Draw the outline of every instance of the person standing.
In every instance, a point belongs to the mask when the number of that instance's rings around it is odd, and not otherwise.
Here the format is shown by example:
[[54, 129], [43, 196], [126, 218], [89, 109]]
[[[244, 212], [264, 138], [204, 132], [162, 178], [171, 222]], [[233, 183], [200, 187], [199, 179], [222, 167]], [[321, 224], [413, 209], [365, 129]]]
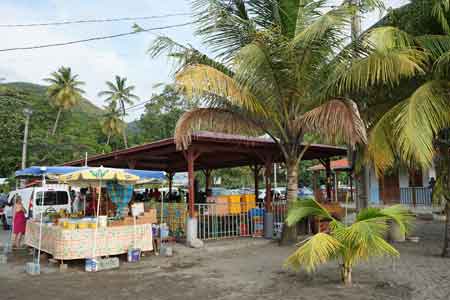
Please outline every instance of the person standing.
[[20, 197], [17, 197], [16, 200], [14, 215], [13, 230], [15, 247], [18, 249], [20, 248], [22, 241], [24, 233], [25, 235], [26, 223], [25, 209], [23, 206], [22, 201]]

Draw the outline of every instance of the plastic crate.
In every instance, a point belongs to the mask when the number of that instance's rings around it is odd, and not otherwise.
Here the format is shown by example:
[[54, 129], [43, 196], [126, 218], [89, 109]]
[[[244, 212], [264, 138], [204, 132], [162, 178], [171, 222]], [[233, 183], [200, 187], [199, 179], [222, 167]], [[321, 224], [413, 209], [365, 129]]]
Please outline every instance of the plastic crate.
[[239, 195], [230, 195], [232, 196], [228, 196], [229, 202], [229, 213], [232, 214], [239, 214], [241, 211], [241, 196]]

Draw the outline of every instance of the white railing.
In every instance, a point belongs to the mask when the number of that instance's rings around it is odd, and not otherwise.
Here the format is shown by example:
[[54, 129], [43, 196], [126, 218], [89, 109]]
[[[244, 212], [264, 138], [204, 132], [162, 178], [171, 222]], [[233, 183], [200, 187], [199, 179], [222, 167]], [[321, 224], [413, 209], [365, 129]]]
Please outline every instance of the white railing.
[[279, 200], [281, 201], [276, 201], [272, 202], [273, 224], [273, 234], [274, 238], [278, 239], [281, 238], [281, 234], [283, 227], [284, 222], [287, 215], [287, 201], [285, 200]]
[[431, 189], [427, 187], [401, 187], [400, 190], [400, 203], [404, 205], [411, 206], [416, 206], [431, 207], [432, 205]]
[[198, 214], [197, 216], [198, 224], [198, 238], [203, 240], [222, 239], [240, 237], [262, 237], [264, 228], [264, 209], [262, 204], [257, 204], [251, 207], [246, 207], [242, 204], [240, 208], [235, 206], [232, 208], [227, 204], [221, 204], [209, 203], [207, 204], [195, 204], [195, 207]]
[[[195, 204], [195, 208], [198, 224], [197, 234], [198, 238], [203, 240], [222, 239], [241, 237], [260, 237], [264, 236], [264, 223], [265, 203], [250, 204], [242, 202], [233, 205], [227, 204], [205, 203], [207, 204]], [[162, 221], [168, 225], [170, 232], [170, 236], [181, 238], [185, 237], [186, 218], [188, 213], [187, 204], [183, 203], [164, 203], [163, 217]], [[273, 235], [275, 238], [280, 237], [284, 221], [287, 215], [287, 205], [285, 200], [272, 201], [273, 223]], [[160, 205], [156, 205], [158, 223], [161, 215]]]

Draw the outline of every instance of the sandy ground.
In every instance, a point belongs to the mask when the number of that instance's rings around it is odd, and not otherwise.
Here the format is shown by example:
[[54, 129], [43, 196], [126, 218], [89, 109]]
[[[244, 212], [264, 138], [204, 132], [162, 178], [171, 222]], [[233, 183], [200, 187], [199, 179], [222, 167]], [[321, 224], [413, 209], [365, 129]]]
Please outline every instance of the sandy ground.
[[450, 299], [450, 258], [439, 258], [443, 224], [420, 221], [417, 225], [416, 233], [421, 239], [419, 243], [404, 242], [396, 244], [401, 253], [401, 258], [393, 262], [391, 259], [378, 260], [355, 267], [354, 274], [355, 287], [343, 288], [338, 280], [338, 270], [334, 262], [321, 267], [313, 276], [302, 272], [297, 273], [283, 269], [283, 260], [295, 249], [288, 247], [278, 247], [275, 243], [263, 240], [246, 240], [211, 242], [204, 249], [196, 250], [178, 246], [174, 257], [166, 258], [151, 255], [144, 257], [141, 262], [136, 264], [122, 263], [120, 269], [95, 273], [83, 273], [81, 263], [73, 263], [69, 265], [69, 270], [62, 273], [56, 267], [44, 267], [45, 274], [34, 277], [24, 274], [24, 263], [31, 260], [26, 252], [16, 253], [7, 265], [0, 265], [0, 299], [66, 299], [194, 299], [346, 299], [350, 300], [363, 299]]

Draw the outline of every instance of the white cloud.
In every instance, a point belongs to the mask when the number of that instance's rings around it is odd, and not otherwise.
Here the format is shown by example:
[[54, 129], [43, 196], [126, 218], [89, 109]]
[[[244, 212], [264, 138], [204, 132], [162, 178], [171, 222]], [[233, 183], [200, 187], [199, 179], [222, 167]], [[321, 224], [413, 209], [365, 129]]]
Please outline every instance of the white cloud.
[[[26, 81], [43, 84], [42, 79], [62, 65], [69, 66], [85, 81], [86, 97], [99, 106], [103, 106], [103, 101], [97, 97], [97, 93], [105, 88], [105, 80], [112, 80], [115, 74], [128, 77], [129, 83], [136, 86], [136, 94], [144, 101], [152, 94], [152, 86], [157, 83], [171, 81], [170, 75], [172, 68], [165, 58], [151, 59], [145, 53], [154, 35], [141, 34], [136, 36], [68, 46], [26, 51], [0, 52], [0, 77], [4, 77], [9, 81]], [[18, 23], [41, 22], [52, 20], [72, 20], [77, 19], [156, 15], [189, 11], [189, 1], [181, 0], [158, 1], [154, 0], [140, 1], [87, 0], [69, 1], [57, 0], [25, 2], [13, 0], [0, 1], [1, 23]], [[132, 23], [122, 22], [118, 23], [92, 24], [49, 27], [21, 28], [17, 29], [0, 28], [2, 39], [1, 48], [33, 45], [66, 41], [130, 31]], [[193, 37], [193, 27], [185, 27], [163, 31], [181, 43], [189, 43], [202, 49], [198, 40]], [[183, 23], [189, 20], [188, 17], [175, 17], [143, 22], [139, 23], [146, 27]], [[372, 13], [364, 21], [365, 27], [374, 23], [380, 16], [376, 13]], [[391, 0], [387, 5], [398, 6], [407, 0]], [[129, 120], [139, 117], [143, 110], [130, 113]]]
[[[145, 52], [153, 36], [146, 34], [115, 39], [60, 47], [22, 51], [0, 52], [0, 77], [5, 77], [7, 81], [25, 81], [43, 84], [42, 79], [63, 65], [72, 67], [73, 71], [80, 75], [80, 80], [85, 82], [86, 97], [99, 106], [104, 106], [103, 100], [97, 98], [97, 93], [105, 88], [105, 81], [113, 79], [115, 74], [127, 77], [130, 84], [137, 86], [135, 92], [143, 101], [151, 95], [153, 84], [170, 81], [170, 71], [164, 58], [151, 60]], [[50, 27], [20, 28], [0, 28], [0, 33], [2, 40], [1, 48], [5, 48], [34, 45], [75, 40], [88, 37], [106, 35], [131, 31], [131, 23], [109, 23], [107, 24], [98, 24]], [[144, 15], [142, 11], [138, 12], [129, 10], [120, 14], [120, 6], [113, 9], [100, 10], [95, 8], [100, 4], [72, 7], [72, 11], [66, 1], [54, 1], [47, 8], [37, 9], [26, 8], [2, 2], [0, 8], [3, 24], [38, 22], [52, 20], [71, 20], [80, 18], [89, 6], [90, 13], [81, 18], [94, 17], [92, 11], [98, 12], [102, 10], [102, 15], [96, 15], [97, 18], [124, 16], [140, 16]], [[146, 22], [145, 26], [150, 27], [163, 24], [181, 23], [181, 20], [170, 20]], [[191, 29], [171, 31], [177, 37], [181, 32], [184, 38], [189, 38]], [[132, 119], [139, 116], [142, 110], [133, 112], [128, 118]], [[148, 12], [147, 15], [154, 15], [158, 13]], [[50, 13], [55, 15], [50, 18], [46, 16]]]

